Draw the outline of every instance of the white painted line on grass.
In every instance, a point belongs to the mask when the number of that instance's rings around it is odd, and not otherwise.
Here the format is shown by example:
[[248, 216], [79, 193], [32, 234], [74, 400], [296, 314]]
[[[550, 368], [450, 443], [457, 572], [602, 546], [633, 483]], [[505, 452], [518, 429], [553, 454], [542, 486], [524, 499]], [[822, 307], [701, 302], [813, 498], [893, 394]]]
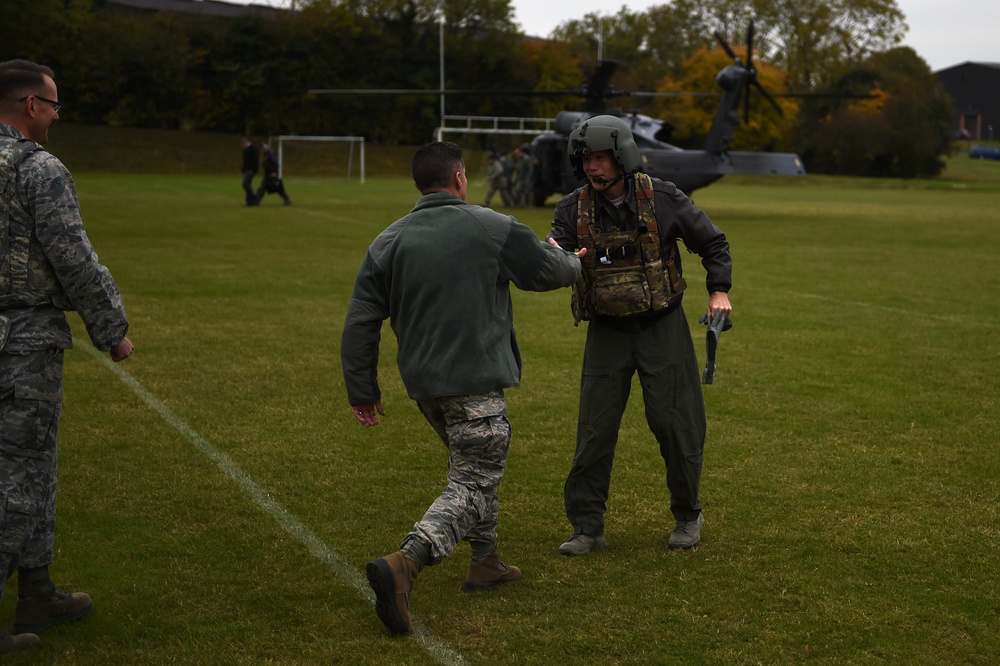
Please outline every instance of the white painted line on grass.
[[795, 297], [824, 301], [841, 305], [852, 306], [916, 318], [924, 318], [965, 325], [983, 327], [996, 329], [1000, 327], [995, 323], [964, 319], [960, 318], [934, 314], [929, 312], [908, 310], [850, 300], [841, 299], [814, 294], [776, 290], [772, 290], [771, 293], [777, 293]]
[[[226, 454], [220, 451], [205, 439], [167, 406], [148, 391], [133, 377], [121, 367], [110, 360], [109, 356], [78, 337], [74, 337], [74, 345], [90, 354], [110, 370], [141, 399], [179, 433], [217, 465], [220, 470], [232, 480], [281, 526], [368, 602], [374, 604], [375, 597], [366, 580], [358, 571], [291, 514], [278, 502], [269, 496], [254, 480], [240, 469]], [[439, 638], [414, 619], [412, 635], [439, 663], [449, 666], [461, 666], [466, 663], [460, 654], [451, 649]]]

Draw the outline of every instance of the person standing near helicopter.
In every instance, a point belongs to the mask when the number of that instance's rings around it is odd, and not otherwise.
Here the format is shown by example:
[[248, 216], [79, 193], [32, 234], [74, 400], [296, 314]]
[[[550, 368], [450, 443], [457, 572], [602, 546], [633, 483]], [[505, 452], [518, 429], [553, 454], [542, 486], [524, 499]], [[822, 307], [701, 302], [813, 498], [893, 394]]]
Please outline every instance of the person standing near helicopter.
[[533, 198], [534, 168], [529, 146], [525, 145], [514, 150], [514, 172], [516, 176], [513, 189], [513, 201], [515, 207], [530, 207]]
[[676, 239], [700, 257], [707, 272], [708, 316], [732, 313], [728, 293], [732, 285], [729, 244], [723, 232], [673, 184], [642, 174], [639, 151], [629, 126], [618, 117], [603, 114], [584, 121], [569, 136], [567, 150], [577, 176], [588, 183], [556, 203], [549, 239], [568, 251], [586, 248], [583, 276], [574, 288], [573, 308], [576, 321], [589, 320], [584, 353], [576, 450], [564, 490], [565, 511], [574, 532], [558, 549], [563, 555], [581, 555], [604, 546], [604, 517], [619, 429], [636, 371], [641, 381], [647, 422], [661, 449], [675, 525], [667, 543], [670, 548], [690, 549], [699, 543], [704, 522], [699, 492], [705, 436], [707, 428], [696, 355], [681, 302], [685, 286]]

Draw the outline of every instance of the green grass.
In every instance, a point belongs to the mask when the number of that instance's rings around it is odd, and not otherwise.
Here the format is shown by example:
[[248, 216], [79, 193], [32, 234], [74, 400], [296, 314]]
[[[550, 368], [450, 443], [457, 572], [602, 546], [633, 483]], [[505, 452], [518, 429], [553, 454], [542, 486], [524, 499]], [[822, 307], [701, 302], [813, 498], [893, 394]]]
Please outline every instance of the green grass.
[[[611, 489], [605, 550], [583, 558], [562, 558], [555, 549], [570, 532], [562, 510], [562, 485], [572, 457], [584, 326], [572, 327], [567, 292], [516, 295], [515, 318], [525, 363], [523, 386], [508, 392], [514, 440], [501, 498], [500, 553], [525, 571], [524, 582], [485, 594], [462, 593], [468, 547], [418, 579], [410, 609], [419, 624], [468, 664], [800, 664], [997, 664], [1000, 572], [998, 349], [1000, 164], [966, 164], [955, 158], [946, 178], [927, 182], [832, 179], [730, 179], [698, 193], [697, 201], [729, 235], [735, 256], [734, 329], [721, 338], [717, 384], [705, 388], [710, 427], [702, 489], [707, 523], [699, 550], [677, 554], [664, 547], [671, 522], [658, 450], [644, 423], [638, 386], [626, 414]], [[381, 374], [387, 414], [379, 428], [364, 430], [350, 415], [340, 375], [339, 336], [356, 269], [374, 235], [408, 210], [417, 196], [407, 179], [371, 176], [364, 186], [338, 178], [288, 177], [292, 208], [270, 196], [260, 208], [244, 209], [236, 171], [226, 175], [117, 175], [75, 173], [89, 235], [124, 292], [137, 352], [121, 367], [176, 417], [172, 423], [81, 348], [67, 354], [60, 458], [59, 523], [54, 574], [60, 586], [92, 594], [96, 612], [81, 622], [46, 631], [42, 651], [7, 661], [26, 664], [439, 664], [420, 637], [389, 638], [359, 582], [366, 560], [391, 552], [441, 489], [447, 454], [403, 391], [394, 365], [395, 341], [385, 327]], [[177, 428], [181, 422], [226, 456], [291, 516], [346, 562], [354, 578], [318, 558]], [[688, 318], [699, 341], [704, 275], [695, 258], [686, 254]], [[551, 219], [546, 209], [517, 212], [541, 237]], [[14, 599], [9, 589], [0, 609], [0, 627], [11, 625]], [[485, 193], [482, 179], [473, 182], [470, 201]]]

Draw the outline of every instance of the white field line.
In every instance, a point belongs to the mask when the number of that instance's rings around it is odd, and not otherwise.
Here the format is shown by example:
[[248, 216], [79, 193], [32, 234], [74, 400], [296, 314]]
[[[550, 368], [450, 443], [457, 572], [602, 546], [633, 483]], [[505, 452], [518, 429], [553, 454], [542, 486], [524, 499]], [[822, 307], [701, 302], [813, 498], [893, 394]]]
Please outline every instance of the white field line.
[[[82, 339], [74, 336], [74, 345], [90, 354], [110, 370], [145, 403], [162, 417], [168, 424], [205, 455], [268, 515], [303, 545], [318, 559], [324, 563], [341, 579], [369, 603], [373, 605], [375, 598], [364, 576], [334, 550], [327, 545], [307, 527], [300, 522], [236, 465], [227, 455], [216, 448], [146, 389], [118, 364], [113, 363], [107, 354], [101, 352]], [[413, 620], [413, 636], [438, 663], [448, 666], [462, 666], [466, 663], [462, 656], [447, 646], [443, 641], [421, 625], [418, 621]]]
[[835, 304], [873, 310], [915, 318], [922, 318], [970, 326], [982, 327], [995, 329], [1000, 327], [999, 325], [990, 322], [978, 321], [935, 314], [930, 312], [909, 310], [866, 303], [858, 301], [841, 299], [814, 294], [776, 290], [771, 290], [771, 293], [783, 294], [787, 296], [823, 301]]

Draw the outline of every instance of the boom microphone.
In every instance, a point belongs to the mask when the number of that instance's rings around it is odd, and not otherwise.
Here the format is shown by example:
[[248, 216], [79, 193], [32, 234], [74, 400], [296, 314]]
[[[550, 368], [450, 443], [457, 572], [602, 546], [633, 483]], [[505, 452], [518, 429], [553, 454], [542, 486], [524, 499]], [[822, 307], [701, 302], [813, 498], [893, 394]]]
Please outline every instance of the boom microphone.
[[604, 185], [609, 187], [624, 179], [624, 175], [620, 175], [611, 181], [605, 177], [601, 176], [596, 176], [592, 178], [592, 181], [597, 184]]

